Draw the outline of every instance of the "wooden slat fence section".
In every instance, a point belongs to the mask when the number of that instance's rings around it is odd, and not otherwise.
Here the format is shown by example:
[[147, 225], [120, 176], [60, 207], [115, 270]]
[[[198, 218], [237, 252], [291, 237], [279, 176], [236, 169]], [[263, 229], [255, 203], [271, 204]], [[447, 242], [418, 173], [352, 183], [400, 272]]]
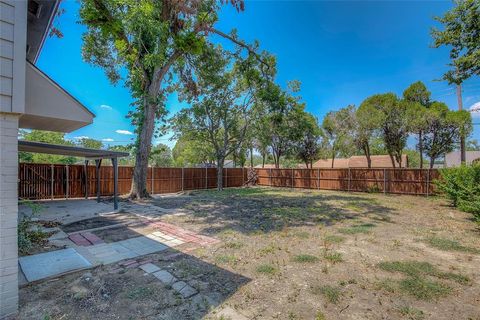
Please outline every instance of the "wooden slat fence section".
[[327, 169], [323, 168], [321, 169], [256, 169], [258, 178], [257, 184], [264, 186], [332, 190], [366, 192], [380, 192], [398, 194], [427, 195], [434, 193], [435, 190], [433, 181], [439, 178], [439, 172], [435, 169], [369, 169], [365, 168]]
[[[96, 169], [94, 165], [89, 165], [85, 171], [85, 165], [40, 164], [20, 163], [18, 189], [19, 197], [23, 199], [48, 199], [71, 198], [84, 198], [88, 189], [88, 197], [95, 197], [97, 193], [97, 182]], [[217, 168], [154, 168], [148, 168], [147, 189], [151, 194], [172, 193], [184, 190], [213, 189], [217, 187]], [[225, 168], [224, 173], [224, 187], [241, 187], [247, 179], [247, 170], [240, 168]], [[101, 166], [99, 174], [101, 196], [112, 196], [114, 187], [113, 170], [112, 166]], [[130, 191], [133, 173], [133, 167], [125, 166], [118, 166], [118, 186], [119, 194], [126, 194]]]

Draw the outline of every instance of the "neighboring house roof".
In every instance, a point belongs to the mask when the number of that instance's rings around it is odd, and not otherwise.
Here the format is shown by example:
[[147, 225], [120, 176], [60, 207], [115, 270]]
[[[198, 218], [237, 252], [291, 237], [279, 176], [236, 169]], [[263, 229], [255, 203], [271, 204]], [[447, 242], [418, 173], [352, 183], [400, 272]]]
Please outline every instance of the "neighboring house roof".
[[[353, 156], [349, 158], [338, 158], [334, 160], [334, 168], [367, 168], [368, 166], [367, 158], [364, 156]], [[390, 156], [388, 155], [375, 155], [371, 157], [371, 168], [393, 168]], [[316, 162], [313, 165], [314, 168], [332, 168], [332, 159], [321, 159]], [[404, 154], [402, 157], [402, 167], [404, 168], [408, 166], [408, 157]], [[395, 161], [396, 167], [400, 167], [399, 166], [397, 161]]]
[[[451, 167], [460, 166], [461, 162], [461, 156], [460, 151], [455, 151], [453, 152], [447, 153], [445, 156], [445, 167]], [[466, 163], [469, 164], [478, 159], [480, 159], [480, 151], [466, 151]]]

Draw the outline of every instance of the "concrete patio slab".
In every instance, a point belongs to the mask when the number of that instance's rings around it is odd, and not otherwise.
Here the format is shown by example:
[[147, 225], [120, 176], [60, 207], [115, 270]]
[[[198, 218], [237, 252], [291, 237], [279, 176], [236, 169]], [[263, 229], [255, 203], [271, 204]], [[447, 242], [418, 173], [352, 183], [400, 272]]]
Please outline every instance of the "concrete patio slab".
[[19, 258], [19, 262], [27, 280], [30, 282], [65, 273], [70, 271], [92, 267], [93, 265], [73, 248], [65, 249], [29, 256]]

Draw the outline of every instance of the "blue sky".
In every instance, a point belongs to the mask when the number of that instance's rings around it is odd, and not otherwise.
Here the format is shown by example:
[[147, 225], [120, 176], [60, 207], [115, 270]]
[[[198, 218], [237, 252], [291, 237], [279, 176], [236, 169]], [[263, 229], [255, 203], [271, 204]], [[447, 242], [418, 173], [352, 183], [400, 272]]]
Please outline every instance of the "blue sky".
[[[434, 99], [447, 103], [452, 110], [457, 108], [455, 89], [444, 82], [436, 81], [447, 69], [448, 49], [431, 49], [430, 27], [435, 25], [434, 16], [442, 14], [452, 6], [451, 2], [382, 1], [246, 1], [246, 12], [238, 13], [227, 5], [222, 10], [217, 28], [225, 32], [236, 28], [240, 37], [249, 42], [259, 40], [262, 48], [276, 55], [278, 64], [278, 82], [284, 87], [288, 80], [296, 79], [302, 82], [302, 95], [309, 111], [321, 120], [327, 112], [352, 104], [358, 105], [368, 96], [376, 93], [393, 92], [400, 95], [409, 84], [419, 80], [424, 81], [432, 93]], [[65, 0], [61, 3], [66, 12], [56, 20], [56, 26], [62, 30], [64, 38], [48, 38], [37, 65], [97, 115], [93, 124], [66, 135], [71, 138], [86, 136], [101, 140], [108, 144], [125, 144], [132, 141], [134, 129], [125, 117], [132, 101], [128, 89], [119, 84], [115, 86], [109, 83], [102, 70], [87, 64], [81, 60], [81, 37], [84, 27], [78, 23], [78, 1]], [[464, 107], [469, 108], [480, 101], [480, 78], [466, 81], [463, 93]], [[168, 101], [168, 108], [171, 115], [182, 107], [173, 94]], [[472, 138], [480, 140], [480, 113], [474, 116], [475, 130]], [[174, 146], [168, 135], [154, 141]]]

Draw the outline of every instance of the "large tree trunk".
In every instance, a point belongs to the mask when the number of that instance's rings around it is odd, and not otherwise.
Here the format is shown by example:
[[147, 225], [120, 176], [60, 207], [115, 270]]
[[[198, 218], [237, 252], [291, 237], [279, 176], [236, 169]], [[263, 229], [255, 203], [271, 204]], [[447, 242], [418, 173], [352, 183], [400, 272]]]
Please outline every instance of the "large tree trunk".
[[143, 123], [137, 139], [136, 161], [134, 171], [131, 190], [130, 194], [130, 198], [135, 199], [147, 198], [149, 195], [146, 188], [147, 184], [148, 160], [151, 148], [151, 143], [153, 135], [155, 123], [155, 113], [157, 106], [154, 104], [149, 103], [145, 101], [143, 113]]
[[263, 169], [265, 165], [265, 161], [266, 155], [264, 152], [262, 155], [262, 167]]
[[433, 169], [435, 160], [437, 158], [433, 157], [430, 157], [430, 161], [429, 168], [432, 169]]
[[394, 157], [390, 152], [389, 155], [390, 156], [393, 168], [396, 168], [395, 158]]
[[223, 189], [223, 170], [225, 157], [217, 157], [217, 189], [218, 191], [222, 191]]
[[336, 152], [332, 153], [332, 159], [331, 168], [335, 168], [334, 167], [335, 153]]
[[419, 131], [418, 136], [419, 134], [419, 145], [418, 145], [420, 156], [420, 168], [423, 168], [423, 146], [422, 135], [422, 131]]
[[364, 152], [367, 159], [367, 167], [370, 168], [371, 168], [371, 158], [369, 146], [367, 143], [365, 146], [364, 144]]

